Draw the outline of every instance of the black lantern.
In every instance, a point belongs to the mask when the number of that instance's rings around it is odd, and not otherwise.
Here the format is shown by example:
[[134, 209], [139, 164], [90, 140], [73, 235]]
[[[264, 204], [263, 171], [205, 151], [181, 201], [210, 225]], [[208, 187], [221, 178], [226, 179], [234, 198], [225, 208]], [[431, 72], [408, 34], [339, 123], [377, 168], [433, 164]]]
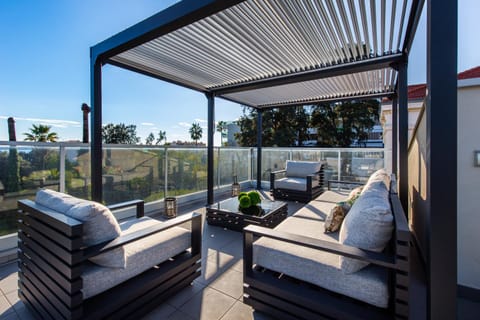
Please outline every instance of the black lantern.
[[164, 216], [167, 218], [172, 218], [176, 217], [177, 213], [177, 205], [176, 198], [174, 197], [166, 197], [164, 200]]
[[232, 185], [231, 196], [234, 197], [238, 196], [240, 193], [240, 185], [237, 180], [237, 175], [233, 176], [233, 181]]

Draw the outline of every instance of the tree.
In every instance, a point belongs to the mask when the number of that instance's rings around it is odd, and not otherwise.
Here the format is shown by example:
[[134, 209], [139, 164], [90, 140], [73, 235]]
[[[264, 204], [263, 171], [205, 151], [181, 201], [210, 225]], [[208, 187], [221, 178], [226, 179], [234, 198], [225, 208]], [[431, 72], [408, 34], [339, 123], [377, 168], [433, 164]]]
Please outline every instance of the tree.
[[150, 133], [145, 140], [145, 144], [148, 145], [152, 145], [155, 138], [153, 133]]
[[355, 101], [329, 104], [327, 103], [315, 105], [312, 112], [312, 127], [317, 128], [318, 140], [317, 144], [320, 146], [331, 147], [349, 147], [355, 140], [360, 141], [367, 139], [368, 133], [378, 120], [380, 104], [377, 100], [368, 100], [364, 101]]
[[191, 128], [189, 130], [190, 135], [192, 140], [194, 140], [196, 145], [198, 145], [198, 140], [201, 140], [203, 131], [199, 123], [193, 123]]
[[221, 146], [223, 146], [224, 145], [223, 140], [227, 135], [226, 131], [227, 129], [227, 123], [224, 121], [219, 121], [217, 124], [217, 132], [219, 132], [221, 136]]
[[160, 144], [161, 142], [161, 141], [165, 140], [165, 144], [166, 142], [166, 132], [160, 130], [158, 134], [158, 137], [156, 141], [156, 145]]
[[25, 137], [26, 135], [25, 141], [42, 142], [56, 142], [58, 138], [58, 134], [54, 132], [50, 132], [51, 126], [43, 125], [41, 124], [37, 125], [33, 124], [31, 129], [30, 127], [30, 133], [24, 133]]
[[[309, 123], [309, 116], [303, 106], [297, 107], [287, 107], [276, 109], [271, 109], [263, 111], [262, 122], [262, 146], [271, 146], [286, 147], [295, 145], [306, 139]], [[236, 141], [242, 146], [254, 146], [257, 142], [257, 121], [258, 111], [252, 108], [244, 107], [243, 114], [237, 122], [240, 128], [240, 132], [235, 134]]]
[[140, 138], [137, 136], [136, 129], [136, 125], [126, 125], [122, 123], [115, 125], [110, 123], [102, 127], [102, 140], [104, 144], [136, 144], [140, 142]]

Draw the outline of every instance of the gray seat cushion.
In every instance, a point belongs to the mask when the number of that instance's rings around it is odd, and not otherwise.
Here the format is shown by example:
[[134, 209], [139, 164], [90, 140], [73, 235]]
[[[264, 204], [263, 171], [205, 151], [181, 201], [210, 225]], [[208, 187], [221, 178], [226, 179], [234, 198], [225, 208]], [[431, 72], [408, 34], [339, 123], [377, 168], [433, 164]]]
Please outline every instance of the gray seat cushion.
[[[84, 299], [91, 297], [109, 289], [149, 269], [190, 248], [191, 244], [191, 234], [189, 230], [179, 227], [174, 227], [125, 245], [123, 247], [126, 257], [126, 268], [113, 268], [103, 267], [93, 264], [88, 264], [82, 275], [83, 285], [82, 291]], [[122, 230], [122, 234], [128, 234], [154, 225], [161, 224], [162, 222], [146, 217], [139, 219], [131, 219], [119, 224]]]
[[282, 178], [277, 180], [273, 183], [275, 188], [292, 190], [301, 191], [307, 191], [306, 178], [292, 177], [285, 177], [287, 178]]
[[[387, 274], [386, 270], [372, 266], [363, 269], [353, 274], [345, 275], [339, 266], [339, 256], [337, 255], [296, 245], [262, 237], [253, 244], [253, 255], [254, 263], [267, 268], [316, 285], [321, 287], [365, 302], [383, 308], [388, 307], [389, 292], [387, 282]], [[318, 201], [319, 207], [311, 207], [306, 210], [300, 209], [300, 213], [288, 218], [274, 229], [286, 232], [295, 233], [314, 238], [332, 242], [338, 242], [338, 232], [325, 234], [322, 218], [324, 215], [325, 203]]]

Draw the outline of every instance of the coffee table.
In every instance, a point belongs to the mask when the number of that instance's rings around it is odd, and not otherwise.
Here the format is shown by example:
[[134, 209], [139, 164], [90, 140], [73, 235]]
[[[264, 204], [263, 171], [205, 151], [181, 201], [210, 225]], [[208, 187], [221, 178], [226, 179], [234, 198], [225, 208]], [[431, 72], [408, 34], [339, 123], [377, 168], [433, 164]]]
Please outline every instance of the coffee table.
[[247, 225], [252, 224], [270, 228], [273, 228], [287, 217], [288, 207], [286, 202], [266, 200], [264, 198], [261, 203], [262, 212], [259, 216], [245, 214], [239, 211], [239, 203], [238, 198], [234, 197], [223, 201], [207, 206], [206, 218], [209, 225], [221, 226], [236, 231], [241, 231]]

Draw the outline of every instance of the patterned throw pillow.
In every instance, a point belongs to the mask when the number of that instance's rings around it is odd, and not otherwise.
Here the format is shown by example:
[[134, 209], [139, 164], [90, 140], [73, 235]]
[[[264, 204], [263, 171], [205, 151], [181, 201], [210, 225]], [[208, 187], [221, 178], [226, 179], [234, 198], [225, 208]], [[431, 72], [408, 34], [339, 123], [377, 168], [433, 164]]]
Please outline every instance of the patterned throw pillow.
[[335, 232], [339, 230], [344, 219], [348, 211], [349, 207], [349, 205], [343, 202], [340, 202], [335, 205], [331, 210], [327, 217], [326, 217], [324, 225], [325, 229], [325, 233], [330, 233]]
[[348, 198], [344, 201], [347, 203], [348, 203], [351, 207], [358, 198], [361, 194], [363, 189], [363, 186], [360, 186], [354, 189], [350, 192]]

